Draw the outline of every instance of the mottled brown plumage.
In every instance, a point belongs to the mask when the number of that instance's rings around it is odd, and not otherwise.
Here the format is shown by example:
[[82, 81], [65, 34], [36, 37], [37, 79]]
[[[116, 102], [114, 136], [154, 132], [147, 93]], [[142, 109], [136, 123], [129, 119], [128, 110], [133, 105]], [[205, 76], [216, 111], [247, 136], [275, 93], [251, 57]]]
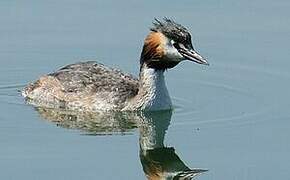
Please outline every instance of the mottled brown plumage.
[[[89, 110], [94, 110], [98, 108], [94, 106], [96, 99], [98, 99], [105, 103], [111, 103], [112, 107], [115, 104], [121, 104], [125, 105], [125, 101], [135, 96], [138, 92], [138, 79], [129, 74], [122, 73], [120, 70], [106, 67], [104, 65], [91, 61], [87, 62], [82, 62], [69, 65], [64, 67], [53, 73], [43, 76], [35, 82], [28, 85], [23, 91], [27, 96], [30, 101], [37, 100], [36, 104], [42, 105], [41, 103], [56, 107], [65, 107], [71, 109], [75, 106], [82, 109]], [[116, 108], [120, 109], [121, 107]]]

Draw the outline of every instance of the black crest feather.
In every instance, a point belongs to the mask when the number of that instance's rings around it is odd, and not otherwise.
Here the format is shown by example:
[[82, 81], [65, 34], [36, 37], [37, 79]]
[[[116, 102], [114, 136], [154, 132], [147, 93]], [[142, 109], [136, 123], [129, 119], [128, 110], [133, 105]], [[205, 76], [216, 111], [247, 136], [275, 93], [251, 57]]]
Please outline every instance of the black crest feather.
[[164, 17], [163, 20], [164, 21], [161, 21], [156, 18], [155, 19], [154, 23], [153, 21], [153, 26], [151, 29], [151, 31], [158, 32], [160, 32], [169, 37], [177, 41], [181, 42], [190, 40], [190, 34], [188, 30], [183, 26], [168, 18]]

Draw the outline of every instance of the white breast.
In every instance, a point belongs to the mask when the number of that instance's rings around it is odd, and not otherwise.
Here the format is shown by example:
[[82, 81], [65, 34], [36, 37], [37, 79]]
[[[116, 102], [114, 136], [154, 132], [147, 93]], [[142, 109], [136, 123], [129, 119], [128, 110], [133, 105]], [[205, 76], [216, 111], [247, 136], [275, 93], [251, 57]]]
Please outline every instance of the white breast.
[[142, 92], [143, 96], [141, 99], [142, 103], [141, 101], [142, 106], [141, 109], [150, 110], [158, 110], [171, 109], [172, 107], [172, 103], [165, 83], [164, 72], [165, 71], [160, 70], [156, 70], [149, 68], [144, 68], [142, 74], [142, 87], [141, 91], [145, 91], [143, 93]]

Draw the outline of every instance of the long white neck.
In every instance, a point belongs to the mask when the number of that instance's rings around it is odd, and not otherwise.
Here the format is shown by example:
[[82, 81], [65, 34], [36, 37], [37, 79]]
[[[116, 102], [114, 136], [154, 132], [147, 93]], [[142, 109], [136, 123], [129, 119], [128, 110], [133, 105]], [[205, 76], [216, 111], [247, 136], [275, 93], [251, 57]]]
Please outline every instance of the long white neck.
[[164, 75], [164, 70], [157, 70], [152, 68], [148, 68], [145, 63], [141, 69], [140, 73], [139, 86], [139, 90], [138, 94], [135, 99], [135, 100], [138, 105], [138, 109], [147, 110], [160, 110], [171, 109], [172, 107], [172, 103], [167, 89], [166, 86]]

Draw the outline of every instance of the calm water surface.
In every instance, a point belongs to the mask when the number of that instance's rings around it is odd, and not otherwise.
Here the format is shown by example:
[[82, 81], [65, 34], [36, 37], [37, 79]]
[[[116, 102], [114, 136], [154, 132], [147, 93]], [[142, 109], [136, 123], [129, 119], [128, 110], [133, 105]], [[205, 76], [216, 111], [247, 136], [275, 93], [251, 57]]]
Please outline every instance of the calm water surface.
[[[207, 1], [196, 2], [187, 0], [172, 2], [156, 1], [139, 2], [133, 1], [82, 1], [78, 0], [44, 1], [13, 1], [0, 1], [0, 155], [0, 179], [14, 180], [19, 179], [68, 179], [72, 180], [87, 179], [143, 179], [156, 173], [156, 168], [162, 168], [164, 172], [185, 171], [196, 168], [210, 170], [196, 177], [201, 180], [241, 180], [290, 179], [290, 154], [290, 115], [289, 111], [290, 51], [289, 45], [290, 35], [290, 2], [285, 0], [271, 1]], [[153, 114], [87, 114], [38, 108], [26, 105], [19, 92], [27, 83], [66, 64], [89, 59], [98, 61], [138, 75], [138, 60], [144, 38], [147, 33], [153, 18], [164, 16], [172, 17], [189, 28], [193, 35], [193, 41], [196, 49], [208, 59], [211, 65], [207, 67], [185, 62], [166, 73], [168, 87], [175, 106], [174, 112], [161, 112]]]

